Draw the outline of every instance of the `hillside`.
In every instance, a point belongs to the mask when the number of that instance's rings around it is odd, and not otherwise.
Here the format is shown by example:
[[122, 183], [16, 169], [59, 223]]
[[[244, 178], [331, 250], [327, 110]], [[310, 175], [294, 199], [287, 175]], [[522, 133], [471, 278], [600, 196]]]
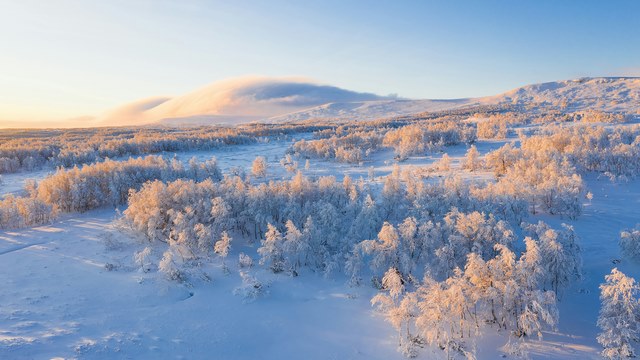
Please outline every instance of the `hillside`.
[[611, 77], [607, 78], [586, 78], [529, 85], [506, 92], [495, 99], [502, 103], [509, 103], [521, 105], [527, 105], [542, 104], [562, 110], [572, 111], [590, 109], [612, 112], [639, 113], [640, 107], [640, 78], [628, 77]]
[[416, 100], [384, 97], [369, 93], [360, 93], [331, 86], [318, 84], [305, 79], [291, 78], [244, 77], [217, 82], [187, 94], [175, 97], [155, 97], [127, 104], [108, 112], [97, 121], [102, 125], [164, 124], [177, 125], [234, 124], [263, 121], [270, 122], [288, 122], [315, 119], [350, 120], [370, 120], [382, 117], [388, 117], [482, 105], [514, 104], [532, 109], [543, 107], [566, 111], [577, 111], [591, 109], [609, 112], [638, 113], [640, 109], [640, 78], [585, 78], [528, 85], [498, 95], [476, 98], [437, 100], [424, 99]]
[[230, 124], [245, 123], [296, 112], [306, 109], [335, 102], [356, 102], [381, 100], [385, 98], [372, 94], [355, 92], [332, 86], [317, 84], [304, 79], [292, 78], [242, 77], [216, 82], [187, 94], [171, 98], [163, 97], [151, 98], [127, 104], [110, 111], [97, 121], [102, 124], [123, 125], [156, 123], [219, 124]]

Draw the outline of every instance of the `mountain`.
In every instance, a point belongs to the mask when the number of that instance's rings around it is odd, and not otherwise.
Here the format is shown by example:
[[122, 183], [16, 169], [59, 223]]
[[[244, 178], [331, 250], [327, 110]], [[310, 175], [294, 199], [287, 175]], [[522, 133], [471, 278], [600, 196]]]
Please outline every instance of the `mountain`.
[[551, 108], [563, 111], [577, 111], [592, 109], [608, 112], [618, 112], [636, 114], [640, 114], [640, 78], [628, 77], [585, 78], [528, 85], [497, 95], [484, 97], [446, 100], [383, 100], [362, 102], [338, 103], [331, 103], [302, 111], [271, 118], [270, 121], [296, 121], [317, 118], [363, 120], [453, 109], [485, 105], [514, 105], [525, 106], [533, 111], [543, 108]]
[[612, 112], [639, 113], [640, 107], [640, 77], [609, 77], [607, 78], [583, 78], [572, 80], [552, 82], [530, 85], [509, 91], [500, 96], [500, 102], [522, 105], [533, 104], [541, 104], [571, 111], [590, 109]]
[[131, 103], [110, 111], [97, 121], [112, 125], [162, 123], [176, 124], [203, 123], [219, 123], [234, 124], [262, 120], [296, 112], [335, 102], [342, 102], [346, 103], [376, 101], [387, 98], [373, 94], [355, 92], [328, 85], [318, 84], [305, 79], [295, 78], [242, 77], [217, 82], [187, 94], [171, 98], [151, 98]]
[[315, 119], [350, 120], [369, 120], [378, 118], [485, 105], [502, 105], [509, 104], [525, 106], [531, 109], [542, 108], [554, 108], [559, 110], [574, 111], [593, 109], [611, 112], [640, 113], [640, 78], [627, 77], [589, 78], [544, 83], [524, 86], [498, 95], [476, 98], [441, 100], [419, 100], [401, 99], [351, 91], [298, 78], [241, 77], [217, 82], [182, 96], [150, 98], [131, 103], [110, 111], [97, 120], [102, 125], [160, 124], [181, 125], [216, 124], [236, 124], [250, 122], [285, 122]]

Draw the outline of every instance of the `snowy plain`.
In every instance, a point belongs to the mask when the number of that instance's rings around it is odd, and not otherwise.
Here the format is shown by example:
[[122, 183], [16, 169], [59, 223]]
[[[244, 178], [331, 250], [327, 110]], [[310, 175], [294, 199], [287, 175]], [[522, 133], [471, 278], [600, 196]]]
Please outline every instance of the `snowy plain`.
[[[218, 258], [202, 265], [200, 280], [187, 285], [170, 282], [156, 272], [143, 273], [133, 263], [132, 254], [147, 244], [118, 230], [116, 209], [102, 209], [80, 214], [67, 214], [50, 225], [0, 233], [0, 271], [3, 275], [3, 290], [0, 294], [0, 359], [39, 359], [56, 358], [107, 359], [118, 358], [141, 359], [171, 358], [184, 359], [257, 359], [295, 358], [322, 359], [402, 359], [402, 355], [396, 351], [397, 335], [369, 303], [376, 290], [369, 286], [350, 287], [343, 276], [327, 278], [306, 269], [296, 278], [259, 269], [253, 272], [267, 287], [267, 295], [249, 303], [233, 293], [241, 282], [235, 260], [240, 252], [254, 254], [257, 244], [234, 244], [229, 259], [230, 274], [225, 274]], [[640, 277], [639, 266], [621, 257], [617, 244], [620, 231], [634, 226], [640, 217], [640, 181], [612, 182], [607, 177], [591, 174], [584, 179], [594, 198], [585, 202], [583, 214], [576, 220], [540, 215], [527, 219], [530, 223], [542, 219], [555, 227], [564, 222], [574, 226], [583, 250], [584, 278], [564, 291], [559, 302], [560, 320], [557, 332], [545, 332], [543, 341], [530, 340], [525, 344], [531, 358], [598, 359], [600, 347], [595, 340], [598, 330], [595, 324], [599, 306], [598, 285], [614, 265], [633, 277]], [[233, 167], [243, 167], [248, 173], [254, 156], [261, 155], [268, 159], [270, 179], [290, 176], [279, 163], [291, 143], [291, 139], [231, 147], [220, 150], [176, 154], [185, 163], [192, 157], [205, 159], [215, 155], [224, 173]], [[393, 170], [393, 152], [383, 149], [359, 166], [312, 159], [304, 175], [367, 178], [371, 166], [375, 174], [374, 183]], [[499, 349], [509, 338], [506, 333], [487, 332], [477, 344], [479, 359], [509, 356]], [[4, 176], [2, 192], [16, 192], [26, 178], [42, 178], [48, 171]], [[399, 164], [402, 168], [428, 165], [443, 155], [435, 154], [411, 158]], [[468, 148], [463, 145], [445, 148], [455, 167]], [[476, 144], [482, 155], [501, 146], [505, 141], [480, 141]], [[442, 354], [425, 348], [418, 359], [442, 358]]]

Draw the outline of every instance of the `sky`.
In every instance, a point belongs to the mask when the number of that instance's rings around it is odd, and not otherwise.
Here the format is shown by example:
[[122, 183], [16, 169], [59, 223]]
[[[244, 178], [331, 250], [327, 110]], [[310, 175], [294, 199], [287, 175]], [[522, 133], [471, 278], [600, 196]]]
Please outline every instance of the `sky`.
[[98, 115], [122, 104], [147, 97], [180, 95], [222, 79], [247, 75], [280, 76], [301, 76], [346, 89], [383, 95], [394, 94], [408, 98], [456, 98], [494, 95], [526, 84], [590, 76], [640, 76], [640, 0], [578, 1], [563, 0], [509, 1], [378, 1], [316, 0], [300, 1], [272, 0], [268, 1], [72, 0], [0, 0], [0, 122], [45, 121]]

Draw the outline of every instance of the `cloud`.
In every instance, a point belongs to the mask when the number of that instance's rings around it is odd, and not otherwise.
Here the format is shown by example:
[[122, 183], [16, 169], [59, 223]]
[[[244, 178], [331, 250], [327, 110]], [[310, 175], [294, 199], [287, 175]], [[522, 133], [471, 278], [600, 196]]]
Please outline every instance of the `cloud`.
[[236, 94], [237, 96], [258, 102], [273, 102], [284, 105], [293, 106], [315, 106], [332, 102], [340, 101], [345, 102], [375, 100], [382, 99], [379, 96], [368, 93], [360, 93], [347, 90], [332, 86], [309, 83], [275, 82], [271, 82], [239, 89]]

